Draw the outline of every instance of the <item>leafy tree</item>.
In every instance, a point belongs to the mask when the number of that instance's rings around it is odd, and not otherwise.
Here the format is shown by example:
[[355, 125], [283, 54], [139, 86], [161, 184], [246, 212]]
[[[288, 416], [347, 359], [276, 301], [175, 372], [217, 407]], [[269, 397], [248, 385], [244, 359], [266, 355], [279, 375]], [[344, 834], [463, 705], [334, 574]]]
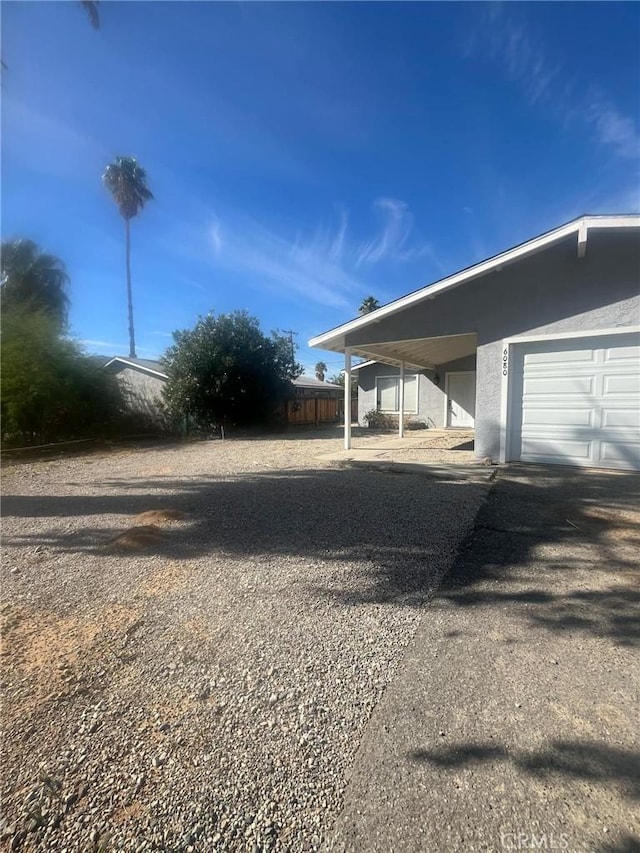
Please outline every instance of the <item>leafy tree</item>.
[[57, 321], [44, 311], [19, 306], [3, 312], [2, 321], [0, 379], [1, 383], [0, 400], [2, 412], [2, 439], [11, 444], [38, 444], [57, 440], [78, 438], [108, 432], [123, 414], [124, 404], [116, 378], [106, 373], [93, 359], [84, 355], [76, 343], [62, 336]]
[[315, 374], [316, 378], [320, 381], [324, 381], [327, 369], [327, 365], [323, 361], [319, 361], [315, 366]]
[[126, 268], [128, 313], [130, 350], [129, 358], [136, 358], [130, 263], [130, 220], [142, 210], [146, 202], [154, 198], [147, 186], [145, 170], [140, 167], [135, 158], [118, 156], [115, 161], [107, 166], [102, 179], [105, 186], [113, 197], [125, 222], [126, 240]]
[[[343, 371], [338, 374], [334, 374], [328, 381], [333, 384], [338, 385], [344, 388], [345, 380], [345, 376]], [[351, 391], [352, 395], [357, 395], [358, 387], [358, 378], [356, 373], [351, 373]]]
[[369, 296], [364, 299], [360, 305], [359, 310], [359, 315], [363, 316], [376, 310], [380, 307], [379, 301], [372, 296]]
[[2, 242], [1, 253], [1, 305], [3, 313], [19, 309], [26, 311], [40, 311], [47, 315], [61, 328], [66, 325], [69, 302], [66, 290], [69, 279], [62, 261], [55, 256], [44, 252], [33, 241], [25, 239], [15, 239]]
[[218, 426], [243, 426], [270, 421], [279, 403], [292, 396], [292, 390], [287, 369], [291, 366], [283, 361], [282, 338], [269, 338], [261, 331], [258, 320], [244, 311], [237, 311], [233, 313], [200, 317], [193, 329], [173, 332], [174, 343], [166, 352], [163, 360], [169, 377], [165, 387], [165, 399], [168, 409], [175, 417], [186, 416], [200, 428], [205, 429]]

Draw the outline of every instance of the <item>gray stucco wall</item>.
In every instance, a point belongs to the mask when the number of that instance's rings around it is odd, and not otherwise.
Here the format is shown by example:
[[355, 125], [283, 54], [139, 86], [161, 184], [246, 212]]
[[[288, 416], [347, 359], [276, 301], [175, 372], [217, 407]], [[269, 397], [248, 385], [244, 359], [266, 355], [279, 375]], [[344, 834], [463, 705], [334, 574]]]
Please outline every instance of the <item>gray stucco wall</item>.
[[162, 393], [165, 383], [163, 379], [130, 367], [124, 367], [115, 374], [127, 398], [128, 404], [130, 409], [145, 415], [153, 419], [161, 419], [160, 404], [162, 400]]
[[[445, 428], [445, 377], [447, 372], [476, 370], [476, 356], [472, 355], [465, 358], [439, 365], [435, 369], [418, 373], [418, 413], [407, 413], [411, 419], [425, 424], [431, 428]], [[358, 371], [358, 421], [361, 426], [365, 426], [364, 415], [369, 411], [376, 408], [376, 378], [382, 376], [392, 376], [399, 375], [399, 368], [380, 363], [376, 363]], [[405, 375], [413, 375], [415, 371], [406, 370]]]
[[[503, 339], [512, 336], [600, 330], [640, 323], [640, 245], [636, 228], [617, 231], [589, 231], [586, 257], [578, 259], [575, 235], [519, 262], [452, 289], [370, 326], [355, 331], [347, 336], [346, 345], [366, 348], [367, 343], [467, 333], [477, 333], [476, 452], [477, 456], [498, 458]], [[436, 391], [427, 387], [427, 408], [437, 408], [438, 394], [442, 394], [442, 386]]]

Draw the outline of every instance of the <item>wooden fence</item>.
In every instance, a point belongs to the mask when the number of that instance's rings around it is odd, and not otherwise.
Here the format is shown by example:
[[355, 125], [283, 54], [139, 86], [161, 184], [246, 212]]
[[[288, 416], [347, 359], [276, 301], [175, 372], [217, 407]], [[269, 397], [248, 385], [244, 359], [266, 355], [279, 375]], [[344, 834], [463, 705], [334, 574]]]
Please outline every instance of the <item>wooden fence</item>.
[[299, 398], [285, 403], [285, 414], [287, 422], [291, 424], [313, 424], [331, 422], [337, 422], [341, 416], [338, 405], [340, 401], [334, 398], [319, 398]]
[[[302, 425], [326, 423], [341, 423], [343, 420], [344, 402], [342, 398], [330, 397], [300, 397], [295, 400], [287, 401], [282, 408], [282, 413], [287, 423]], [[353, 398], [351, 408], [352, 420], [357, 419], [358, 409], [357, 398]]]

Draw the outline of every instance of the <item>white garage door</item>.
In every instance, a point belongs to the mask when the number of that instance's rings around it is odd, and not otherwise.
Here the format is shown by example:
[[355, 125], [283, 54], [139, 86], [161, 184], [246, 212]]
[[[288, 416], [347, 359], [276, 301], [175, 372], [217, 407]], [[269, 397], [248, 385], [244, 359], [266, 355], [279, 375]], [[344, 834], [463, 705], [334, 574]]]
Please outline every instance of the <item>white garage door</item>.
[[514, 379], [512, 389], [513, 397], [510, 457], [522, 461], [636, 470], [640, 469], [640, 334], [622, 334], [589, 338], [518, 345], [514, 348], [511, 364]]

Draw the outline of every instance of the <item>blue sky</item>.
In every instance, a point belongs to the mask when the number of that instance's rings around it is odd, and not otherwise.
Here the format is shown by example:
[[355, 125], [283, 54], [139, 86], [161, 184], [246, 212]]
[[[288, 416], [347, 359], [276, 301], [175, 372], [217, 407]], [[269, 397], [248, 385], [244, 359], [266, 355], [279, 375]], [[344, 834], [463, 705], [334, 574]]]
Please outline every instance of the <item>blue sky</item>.
[[264, 329], [296, 329], [300, 359], [309, 369], [321, 357], [337, 372], [340, 358], [306, 348], [306, 339], [355, 316], [360, 300], [371, 293], [384, 303], [583, 213], [636, 212], [640, 209], [640, 5], [632, 3], [312, 3], [102, 2], [102, 29], [94, 32], [78, 2], [4, 2], [2, 8], [3, 103], [2, 108], [2, 237], [27, 236], [65, 260], [71, 279], [71, 329], [92, 353], [127, 354], [123, 223], [100, 181], [105, 166], [116, 154], [134, 154], [147, 171], [155, 199], [132, 224], [132, 266], [138, 355], [153, 358], [170, 343], [172, 329], [191, 327], [199, 314], [245, 308], [258, 317]]

